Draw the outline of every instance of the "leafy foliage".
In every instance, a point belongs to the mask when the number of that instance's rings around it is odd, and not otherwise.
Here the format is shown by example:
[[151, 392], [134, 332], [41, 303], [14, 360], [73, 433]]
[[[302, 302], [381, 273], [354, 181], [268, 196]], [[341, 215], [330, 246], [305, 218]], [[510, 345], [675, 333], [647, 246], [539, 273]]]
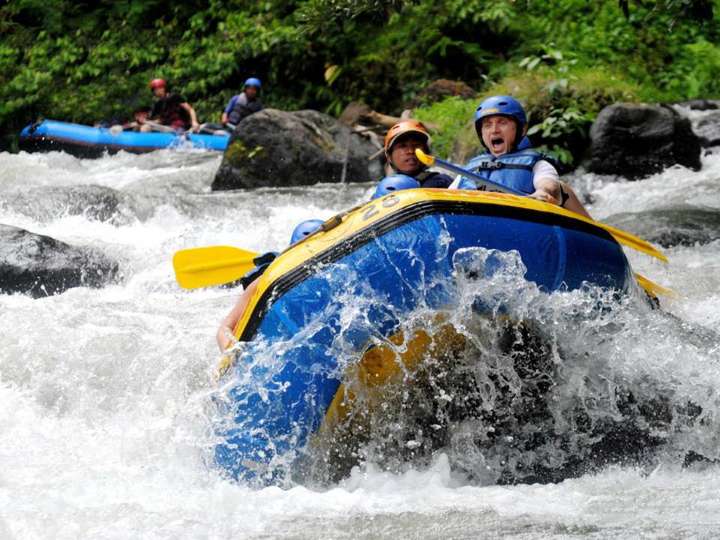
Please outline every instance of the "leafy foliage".
[[[263, 101], [277, 108], [315, 108], [338, 115], [349, 101], [362, 100], [381, 112], [396, 114], [430, 81], [440, 78], [463, 80], [485, 95], [503, 90], [521, 97], [530, 109], [534, 141], [550, 148], [563, 146], [575, 160], [580, 154], [589, 124], [602, 106], [617, 100], [682, 100], [694, 97], [720, 97], [720, 24], [717, 15], [720, 0], [677, 0], [601, 2], [578, 0], [190, 0], [181, 3], [164, 0], [120, 0], [92, 3], [63, 0], [12, 0], [0, 6], [0, 146], [7, 147], [23, 125], [41, 116], [85, 123], [130, 115], [134, 108], [151, 102], [147, 81], [160, 75], [195, 106], [202, 121], [217, 120], [223, 106], [250, 75], [264, 80]], [[436, 136], [437, 147], [448, 154], [469, 151], [474, 133], [468, 122], [475, 105], [453, 101], [427, 107], [428, 120], [447, 128]]]

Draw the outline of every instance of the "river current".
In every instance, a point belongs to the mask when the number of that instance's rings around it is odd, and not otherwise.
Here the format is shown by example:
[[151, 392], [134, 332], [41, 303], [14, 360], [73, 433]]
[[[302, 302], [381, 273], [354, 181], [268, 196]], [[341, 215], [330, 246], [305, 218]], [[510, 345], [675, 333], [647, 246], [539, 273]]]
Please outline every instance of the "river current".
[[[684, 467], [676, 455], [659, 456], [650, 467], [615, 465], [552, 484], [489, 485], [468, 480], [452, 471], [448, 454], [438, 453], [428, 465], [390, 472], [372, 463], [353, 469], [350, 476], [333, 485], [253, 488], [225, 480], [208, 463], [212, 445], [208, 405], [219, 355], [213, 338], [218, 323], [234, 303], [240, 289], [181, 290], [175, 282], [171, 262], [175, 250], [210, 245], [232, 245], [259, 252], [284, 249], [295, 224], [307, 218], [327, 218], [368, 198], [369, 184], [211, 193], [209, 186], [222, 158], [214, 153], [160, 151], [138, 156], [123, 153], [94, 160], [80, 160], [65, 154], [0, 154], [0, 221], [70, 243], [96, 247], [119, 261], [120, 278], [101, 289], [77, 288], [38, 300], [22, 295], [0, 295], [0, 539], [150, 538], [564, 538], [715, 538], [720, 536], [720, 465], [702, 464]], [[678, 296], [661, 300], [665, 312], [621, 312], [622, 330], [604, 342], [575, 343], [588, 356], [603, 353], [604, 368], [629, 380], [659, 380], [655, 389], [701, 405], [704, 426], [681, 433], [672, 447], [720, 458], [720, 344], [714, 337], [720, 328], [720, 229], [704, 241], [668, 247], [669, 265], [626, 249], [635, 270], [676, 291]], [[698, 208], [720, 214], [720, 154], [709, 153], [697, 173], [677, 166], [638, 182], [580, 174], [573, 181], [590, 202], [589, 210], [600, 221], [623, 215], [623, 228], [639, 232], [649, 212], [670, 208]], [[122, 201], [109, 218], [57, 206], [50, 190], [100, 185], [119, 191]]]

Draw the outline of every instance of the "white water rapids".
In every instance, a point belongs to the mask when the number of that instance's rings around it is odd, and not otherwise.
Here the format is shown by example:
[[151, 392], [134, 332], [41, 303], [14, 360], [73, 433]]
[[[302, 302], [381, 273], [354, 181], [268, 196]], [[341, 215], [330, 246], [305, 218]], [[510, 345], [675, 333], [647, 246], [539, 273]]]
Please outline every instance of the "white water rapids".
[[[676, 459], [661, 459], [652, 469], [614, 466], [555, 484], [496, 486], [467, 482], [452, 472], [446, 455], [439, 453], [430, 466], [390, 474], [371, 464], [354, 470], [349, 478], [327, 488], [254, 489], [223, 479], [208, 463], [210, 451], [207, 404], [219, 355], [213, 338], [218, 323], [231, 307], [240, 290], [214, 289], [184, 292], [175, 283], [171, 263], [172, 253], [181, 248], [225, 244], [261, 252], [285, 248], [294, 225], [303, 219], [328, 217], [367, 198], [369, 186], [318, 186], [306, 188], [211, 193], [209, 187], [221, 157], [212, 153], [163, 151], [141, 156], [122, 154], [84, 161], [64, 154], [0, 154], [0, 221], [73, 244], [94, 246], [119, 261], [121, 278], [102, 289], [76, 288], [56, 296], [35, 299], [22, 295], [0, 295], [0, 539], [247, 538], [713, 538], [720, 536], [720, 465], [683, 466]], [[614, 342], [602, 344], [617, 373], [660, 378], [669, 389], [700, 404], [710, 427], [720, 423], [720, 342], [691, 339], [705, 329], [720, 330], [720, 230], [711, 242], [668, 248], [669, 265], [626, 249], [636, 271], [678, 292], [677, 298], [663, 300], [663, 308], [678, 318], [674, 323], [650, 313], [647, 324], [628, 324]], [[577, 182], [592, 196], [591, 212], [598, 219], [681, 204], [720, 210], [720, 155], [706, 155], [699, 173], [676, 167], [639, 182], [614, 182], [584, 174]], [[104, 220], [58, 208], [43, 191], [51, 186], [109, 186], [124, 196], [113, 218]], [[717, 442], [716, 434], [700, 432], [686, 448], [709, 448]]]

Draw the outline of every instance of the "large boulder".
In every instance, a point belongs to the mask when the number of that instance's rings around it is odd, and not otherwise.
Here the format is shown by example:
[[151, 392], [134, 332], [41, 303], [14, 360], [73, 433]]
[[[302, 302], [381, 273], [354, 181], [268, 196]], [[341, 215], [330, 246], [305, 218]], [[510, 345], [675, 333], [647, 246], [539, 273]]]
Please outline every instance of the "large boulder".
[[698, 243], [703, 244], [711, 242], [720, 238], [720, 210], [684, 205], [655, 209], [639, 212], [615, 214], [603, 220], [611, 225], [630, 231], [651, 242], [666, 248], [678, 245], [692, 246]]
[[666, 167], [679, 164], [695, 170], [700, 168], [700, 144], [698, 138], [692, 131], [690, 121], [677, 113], [673, 108], [660, 105], [628, 104], [623, 103], [612, 105], [603, 109], [598, 116], [591, 129], [591, 156], [589, 168], [592, 172], [604, 174], [618, 174], [632, 179], [641, 178], [661, 171]]
[[212, 185], [212, 190], [222, 190], [244, 188], [308, 185], [323, 182], [366, 182], [382, 176], [382, 165], [379, 159], [368, 159], [377, 153], [378, 148], [367, 139], [329, 116], [312, 110], [288, 112], [271, 109], [266, 109], [243, 119], [234, 132]]
[[73, 246], [44, 235], [35, 234], [17, 227], [0, 224], [0, 293], [26, 293], [36, 298], [60, 293], [70, 288], [80, 286], [99, 287], [116, 277], [119, 265], [103, 254], [91, 248]]

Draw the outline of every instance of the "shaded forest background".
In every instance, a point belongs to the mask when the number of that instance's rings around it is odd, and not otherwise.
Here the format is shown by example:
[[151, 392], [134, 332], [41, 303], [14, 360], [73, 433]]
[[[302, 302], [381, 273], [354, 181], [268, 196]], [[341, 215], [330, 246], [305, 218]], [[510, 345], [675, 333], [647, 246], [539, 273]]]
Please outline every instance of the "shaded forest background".
[[[480, 98], [491, 93], [511, 93], [528, 104], [534, 140], [568, 164], [577, 159], [577, 149], [586, 147], [589, 126], [601, 108], [616, 101], [671, 102], [720, 96], [720, 0], [411, 0], [300, 0], [204, 1], [130, 0], [87, 2], [60, 0], [12, 0], [0, 8], [0, 149], [16, 149], [18, 130], [39, 117], [91, 124], [103, 119], [128, 117], [134, 108], [152, 103], [147, 81], [162, 76], [195, 106], [201, 121], [217, 121], [224, 105], [250, 75], [262, 78], [265, 105], [286, 110], [312, 108], [337, 116], [350, 101], [361, 100], [380, 112], [397, 115], [407, 105], [418, 106], [416, 116], [437, 123], [436, 152], [450, 156]], [[431, 81], [441, 78], [464, 81], [479, 93], [472, 100], [452, 97], [433, 103], [423, 103], [421, 90]]]

